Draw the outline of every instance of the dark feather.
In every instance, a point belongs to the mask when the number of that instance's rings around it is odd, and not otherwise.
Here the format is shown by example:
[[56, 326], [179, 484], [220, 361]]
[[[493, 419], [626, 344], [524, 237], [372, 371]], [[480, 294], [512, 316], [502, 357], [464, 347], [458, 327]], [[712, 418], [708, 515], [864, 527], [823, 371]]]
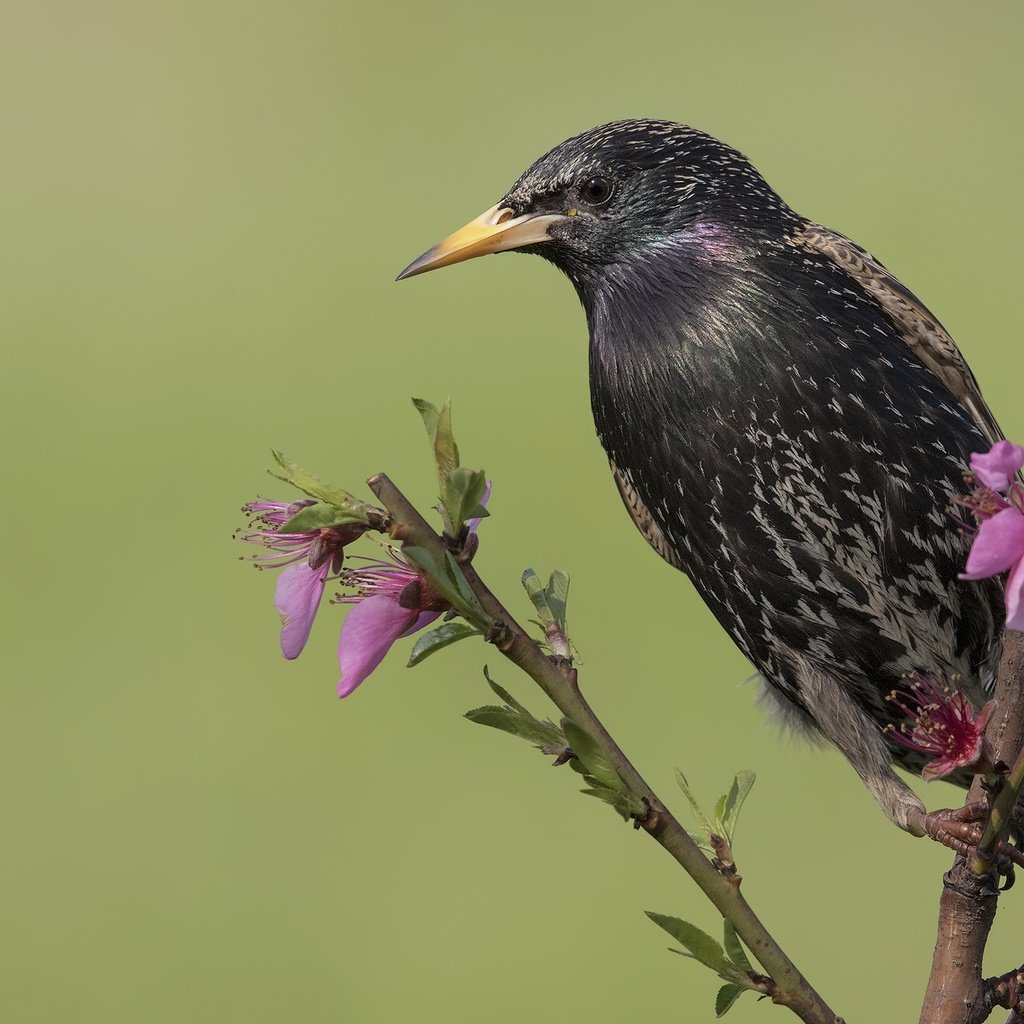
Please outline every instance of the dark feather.
[[846, 271], [825, 255], [781, 244], [750, 246], [726, 262], [669, 246], [601, 278], [583, 298], [590, 317], [592, 402], [599, 436], [630, 493], [636, 495], [713, 612], [764, 676], [799, 707], [803, 700], [790, 670], [794, 653], [822, 666], [881, 727], [894, 719], [892, 705], [883, 700], [907, 672], [934, 670], [962, 675], [980, 704], [993, 678], [1000, 599], [997, 586], [957, 581], [966, 546], [944, 515], [949, 497], [959, 492], [970, 453], [987, 445], [969, 412], [906, 344], [895, 324]]
[[966, 407], [990, 444], [1005, 437], [982, 395], [977, 381], [959, 350], [944, 327], [919, 299], [891, 274], [883, 264], [855, 243], [839, 233], [819, 225], [809, 224], [793, 236], [794, 243], [810, 252], [823, 254], [845, 270], [862, 288], [878, 302], [895, 327], [899, 335], [915, 354], [946, 386], [956, 399]]

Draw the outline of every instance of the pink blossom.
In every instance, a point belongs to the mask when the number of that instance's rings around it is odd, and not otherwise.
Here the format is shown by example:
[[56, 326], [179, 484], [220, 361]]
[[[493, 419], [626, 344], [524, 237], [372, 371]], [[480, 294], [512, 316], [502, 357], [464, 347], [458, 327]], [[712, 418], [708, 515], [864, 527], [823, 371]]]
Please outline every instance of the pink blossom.
[[339, 576], [340, 583], [356, 590], [356, 594], [339, 596], [337, 601], [355, 605], [345, 618], [339, 639], [338, 652], [341, 673], [337, 693], [341, 698], [353, 692], [380, 664], [396, 640], [426, 627], [451, 607], [396, 549], [387, 547], [388, 561], [373, 561], [358, 569], [348, 569]]
[[1006, 627], [1024, 631], [1024, 486], [1015, 476], [1024, 465], [1024, 448], [1001, 440], [986, 453], [974, 453], [971, 458], [972, 472], [979, 484], [968, 497], [954, 499], [956, 504], [970, 511], [977, 524], [964, 572], [959, 577], [965, 580], [977, 580], [997, 575], [1010, 570], [1005, 589]]
[[904, 712], [908, 720], [898, 727], [887, 726], [886, 731], [890, 738], [904, 747], [934, 756], [922, 771], [922, 778], [929, 782], [961, 769], [972, 769], [982, 773], [991, 767], [991, 755], [984, 738], [985, 727], [994, 707], [994, 702], [989, 702], [975, 715], [974, 708], [961, 690], [952, 691], [947, 685], [930, 676], [916, 675], [909, 678], [907, 690], [894, 690], [886, 698]]
[[965, 572], [960, 575], [960, 579], [973, 580], [985, 578], [1010, 570], [1005, 590], [1007, 628], [1024, 630], [1024, 514], [1016, 507], [1011, 506], [998, 512], [981, 523], [969, 553]]
[[[452, 607], [398, 550], [389, 546], [384, 549], [388, 560], [371, 561], [359, 569], [348, 569], [340, 575], [339, 582], [355, 590], [355, 595], [339, 595], [337, 601], [355, 605], [345, 618], [339, 640], [338, 653], [341, 672], [337, 690], [339, 696], [344, 697], [353, 692], [381, 663], [395, 641], [423, 629]], [[467, 521], [469, 538], [473, 538], [482, 519], [477, 518]], [[492, 490], [489, 480], [480, 505], [486, 506]]]
[[316, 503], [308, 498], [291, 503], [260, 500], [245, 505], [242, 510], [251, 516], [249, 530], [236, 533], [240, 540], [265, 546], [269, 553], [252, 556], [252, 562], [259, 568], [282, 568], [275, 591], [275, 604], [282, 623], [280, 642], [283, 655], [290, 660], [298, 657], [307, 642], [328, 578], [340, 570], [343, 559], [343, 547], [366, 531], [362, 524], [348, 524], [298, 532], [284, 532], [280, 529], [302, 509]]
[[1011, 482], [1024, 465], [1024, 447], [1013, 444], [1006, 440], [1000, 440], [994, 444], [987, 453], [973, 453], [970, 462], [972, 472], [979, 482], [985, 487], [998, 492], [1005, 492], [1009, 487]]

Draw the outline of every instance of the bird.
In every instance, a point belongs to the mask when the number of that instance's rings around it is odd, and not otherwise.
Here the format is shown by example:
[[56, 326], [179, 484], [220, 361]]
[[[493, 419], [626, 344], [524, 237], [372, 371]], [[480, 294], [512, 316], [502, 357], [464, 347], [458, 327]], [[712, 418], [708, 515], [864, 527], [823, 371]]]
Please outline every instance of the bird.
[[688, 577], [715, 617], [757, 670], [766, 702], [785, 722], [838, 747], [889, 819], [902, 829], [954, 845], [893, 767], [921, 770], [921, 755], [895, 739], [905, 709], [891, 698], [917, 672], [954, 679], [977, 710], [992, 694], [1002, 643], [1003, 594], [997, 581], [960, 581], [967, 541], [949, 522], [947, 502], [962, 490], [971, 453], [986, 450], [1003, 436], [971, 370], [940, 320], [871, 253], [840, 233], [795, 213], [740, 151], [695, 128], [668, 120], [631, 119], [601, 125], [560, 143], [528, 167], [495, 205], [410, 263], [399, 280], [485, 254], [514, 250], [539, 255], [568, 276], [585, 311], [589, 332], [589, 378], [594, 423], [622, 501], [636, 526], [657, 554]]

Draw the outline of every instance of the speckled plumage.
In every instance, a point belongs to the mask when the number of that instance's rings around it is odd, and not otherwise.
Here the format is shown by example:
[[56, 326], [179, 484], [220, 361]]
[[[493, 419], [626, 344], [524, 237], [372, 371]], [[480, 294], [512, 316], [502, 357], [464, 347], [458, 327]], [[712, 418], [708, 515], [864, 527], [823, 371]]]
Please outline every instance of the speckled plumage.
[[[884, 698], [908, 671], [929, 670], [961, 673], [975, 703], [982, 703], [998, 659], [998, 591], [957, 581], [965, 546], [944, 513], [949, 496], [959, 490], [969, 453], [987, 446], [969, 414], [913, 355], [876, 304], [837, 279], [843, 273], [823, 259], [782, 249], [730, 264], [743, 280], [706, 282], [696, 310], [683, 292], [645, 302], [652, 282], [672, 273], [672, 254], [636, 269], [640, 280], [619, 271], [590, 297], [592, 399], [598, 433], [618, 473], [640, 502], [707, 604], [775, 692], [829, 735], [821, 700], [834, 704], [844, 696], [881, 729], [894, 715]], [[832, 681], [818, 702], [806, 691], [809, 671]], [[637, 298], [651, 317], [646, 323], [636, 315]], [[889, 753], [903, 762], [905, 748], [892, 746]], [[715, 277], [714, 267], [703, 267], [695, 275]], [[720, 299], [709, 309], [708, 292]]]
[[[885, 698], [909, 671], [957, 673], [974, 704], [983, 703], [998, 661], [1002, 599], [997, 582], [961, 583], [966, 544], [945, 516], [949, 497], [961, 490], [970, 452], [986, 449], [999, 431], [963, 358], [935, 317], [876, 260], [845, 237], [797, 216], [741, 154], [708, 135], [671, 122], [629, 121], [603, 126], [561, 144], [529, 168], [498, 204], [516, 213], [565, 212], [546, 241], [529, 249], [559, 265], [575, 285], [589, 322], [592, 405], [596, 426], [627, 508], [641, 531], [666, 560], [685, 571], [716, 617], [758, 669], [774, 702], [841, 748], [891, 818], [906, 828], [908, 810], [921, 805], [889, 767], [912, 756], [883, 733], [895, 711]], [[612, 183], [611, 199], [587, 210], [580, 183], [597, 174]]]

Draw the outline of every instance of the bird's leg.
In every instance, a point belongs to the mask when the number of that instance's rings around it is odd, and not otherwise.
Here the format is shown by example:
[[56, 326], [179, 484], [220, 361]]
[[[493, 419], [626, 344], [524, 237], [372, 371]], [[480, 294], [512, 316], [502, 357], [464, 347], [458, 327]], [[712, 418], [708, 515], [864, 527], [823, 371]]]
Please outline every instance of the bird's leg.
[[919, 836], [927, 834], [917, 820], [926, 813], [925, 807], [913, 792], [896, 774], [892, 766], [892, 756], [876, 724], [849, 694], [842, 681], [824, 673], [805, 659], [797, 657], [799, 693], [802, 701], [822, 733], [839, 748], [857, 772], [887, 817], [900, 828]]

